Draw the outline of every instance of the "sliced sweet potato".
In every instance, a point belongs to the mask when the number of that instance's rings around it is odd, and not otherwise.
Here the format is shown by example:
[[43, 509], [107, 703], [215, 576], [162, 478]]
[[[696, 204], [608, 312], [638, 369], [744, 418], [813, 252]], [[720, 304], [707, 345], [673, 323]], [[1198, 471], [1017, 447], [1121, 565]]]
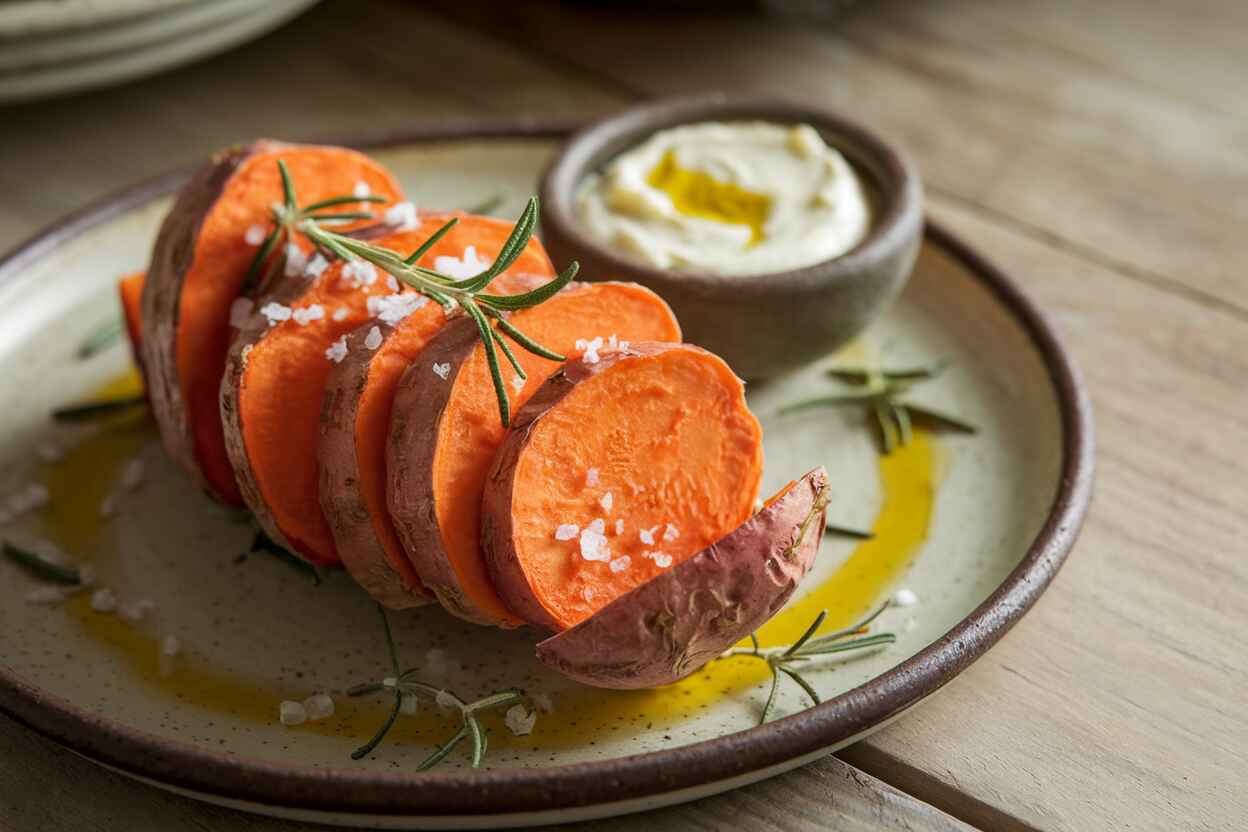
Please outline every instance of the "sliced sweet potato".
[[[374, 351], [365, 346], [372, 328], [366, 323], [346, 338], [346, 357], [331, 368], [326, 388], [319, 440], [321, 504], [343, 564], [361, 586], [382, 604], [395, 610], [430, 602], [434, 597], [424, 589], [395, 532], [387, 503], [386, 448], [395, 393], [404, 372], [446, 321], [442, 308], [430, 303], [394, 326], [379, 323], [382, 342]], [[494, 257], [512, 229], [512, 224], [486, 217], [466, 216], [421, 259], [420, 264], [436, 269], [439, 256], [463, 257], [467, 246], [473, 246], [478, 256]], [[534, 289], [556, 274], [535, 236], [517, 261], [490, 285], [492, 293], [509, 294]], [[425, 381], [441, 383], [441, 379], [429, 372]]]
[[[229, 310], [239, 295], [262, 234], [271, 227], [270, 206], [284, 196], [276, 160], [284, 159], [295, 183], [301, 204], [354, 193], [358, 183], [364, 183], [372, 194], [392, 200], [401, 199], [400, 187], [386, 170], [362, 154], [344, 148], [296, 145], [264, 140], [216, 154], [182, 189], [159, 231], [142, 297], [143, 359], [151, 402], [164, 445], [172, 458], [211, 494], [235, 505], [242, 501], [226, 451], [217, 398], [232, 333]], [[306, 252], [311, 246], [300, 237], [295, 243]]]
[[721, 358], [690, 344], [635, 343], [590, 363], [576, 359], [547, 381], [517, 417], [496, 458], [483, 496], [483, 545], [493, 583], [509, 608], [533, 625], [557, 632], [574, 626], [614, 600], [701, 551], [741, 524], [752, 512], [763, 467], [762, 428], [745, 403], [744, 386]]
[[122, 277], [118, 285], [118, 290], [122, 308], [125, 327], [133, 359], [141, 372], [143, 367], [141, 352], [142, 335], [141, 330], [141, 297], [146, 276], [146, 272], [135, 272]]
[[[388, 496], [392, 520], [420, 579], [450, 612], [471, 621], [516, 627], [524, 622], [501, 600], [489, 576], [480, 545], [482, 495], [494, 455], [504, 436], [494, 391], [475, 325], [468, 319], [453, 321], [434, 337], [405, 373], [395, 397], [387, 456]], [[515, 313], [509, 320], [532, 339], [558, 353], [573, 357], [584, 350], [586, 342], [604, 345], [608, 339], [679, 341], [680, 329], [668, 306], [654, 292], [632, 283], [572, 284], [541, 305]], [[523, 405], [544, 380], [562, 366], [512, 345], [529, 378], [518, 389], [511, 384], [519, 378], [504, 365], [514, 411]]]
[[813, 563], [819, 547], [828, 497], [825, 471], [820, 467], [788, 486], [763, 509], [725, 537], [676, 566], [619, 597], [577, 625], [536, 645], [539, 660], [582, 684], [607, 688], [645, 688], [669, 684], [692, 674], [770, 619], [786, 602]]

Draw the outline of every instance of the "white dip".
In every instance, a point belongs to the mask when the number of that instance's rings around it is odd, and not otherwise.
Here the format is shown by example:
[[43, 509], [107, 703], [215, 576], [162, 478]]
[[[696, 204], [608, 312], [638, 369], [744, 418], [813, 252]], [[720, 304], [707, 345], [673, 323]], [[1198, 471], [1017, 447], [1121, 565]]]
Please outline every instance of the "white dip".
[[807, 266], [839, 256], [856, 246], [870, 230], [871, 210], [867, 194], [857, 174], [838, 151], [829, 147], [812, 127], [752, 122], [690, 124], [657, 132], [644, 143], [612, 160], [600, 174], [589, 175], [577, 190], [576, 211], [592, 237], [658, 267], [737, 275], [769, 273]]

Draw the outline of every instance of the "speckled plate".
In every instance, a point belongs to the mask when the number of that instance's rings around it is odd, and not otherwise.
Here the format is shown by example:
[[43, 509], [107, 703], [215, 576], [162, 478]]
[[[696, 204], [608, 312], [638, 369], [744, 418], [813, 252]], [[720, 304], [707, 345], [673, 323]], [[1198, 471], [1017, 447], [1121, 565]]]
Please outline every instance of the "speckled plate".
[[[151, 424], [140, 418], [86, 430], [54, 425], [47, 416], [54, 407], [128, 385], [129, 353], [121, 343], [85, 361], [74, 356], [81, 339], [116, 317], [116, 276], [142, 266], [180, 172], [122, 191], [41, 234], [0, 263], [0, 437], [0, 498], [42, 482], [51, 503], [0, 528], [15, 543], [51, 542], [93, 568], [124, 604], [150, 598], [157, 609], [137, 624], [93, 609], [86, 594], [49, 606], [26, 600], [38, 583], [12, 564], [0, 561], [0, 707], [35, 730], [127, 775], [203, 799], [270, 814], [337, 823], [399, 827], [485, 827], [586, 818], [641, 810], [729, 789], [800, 765], [871, 732], [937, 690], [998, 640], [1045, 589], [1073, 542], [1092, 490], [1093, 444], [1090, 408], [1076, 371], [1045, 319], [1006, 277], [945, 231], [930, 227], [912, 282], [894, 309], [842, 355], [750, 391], [751, 404], [766, 428], [767, 492], [818, 463], [829, 467], [834, 491], [830, 520], [876, 531], [872, 541], [827, 537], [816, 569], [790, 605], [759, 634], [766, 644], [789, 642], [825, 607], [832, 625], [850, 621], [902, 586], [918, 596], [916, 605], [888, 609], [879, 624], [899, 637], [888, 649], [811, 667], [807, 674], [825, 701], [810, 709], [794, 685], [783, 685], [773, 721], [756, 727], [767, 686], [766, 671], [756, 659], [720, 660], [681, 684], [655, 691], [613, 692], [584, 689], [543, 669], [533, 659], [533, 632], [480, 629], [430, 608], [391, 615], [403, 664], [423, 667], [426, 680], [474, 697], [511, 684], [550, 696], [554, 711], [540, 714], [532, 735], [518, 738], [492, 718], [486, 769], [473, 772], [458, 752], [434, 773], [418, 774], [414, 767], [454, 726], [436, 707], [402, 718], [384, 745], [357, 763], [348, 756], [387, 716], [384, 697], [348, 698], [345, 688], [387, 675], [386, 652], [375, 608], [344, 574], [328, 574], [320, 586], [271, 555], [239, 556], [251, 541], [248, 521], [202, 498], [164, 459]], [[415, 130], [367, 143], [423, 206], [465, 207], [502, 197], [497, 213], [515, 216], [566, 130], [561, 126], [515, 124]], [[942, 376], [915, 389], [914, 399], [959, 415], [980, 428], [975, 436], [923, 433], [890, 457], [879, 456], [868, 420], [857, 410], [779, 414], [783, 404], [833, 387], [823, 365], [869, 361], [908, 365], [942, 358], [952, 363]], [[278, 703], [330, 691], [338, 707], [329, 719], [290, 728], [278, 724]], [[142, 459], [143, 482], [129, 491], [120, 485], [133, 459]], [[178, 656], [161, 661], [159, 643], [168, 635], [181, 641]], [[118, 512], [104, 520], [100, 504], [112, 496]]]

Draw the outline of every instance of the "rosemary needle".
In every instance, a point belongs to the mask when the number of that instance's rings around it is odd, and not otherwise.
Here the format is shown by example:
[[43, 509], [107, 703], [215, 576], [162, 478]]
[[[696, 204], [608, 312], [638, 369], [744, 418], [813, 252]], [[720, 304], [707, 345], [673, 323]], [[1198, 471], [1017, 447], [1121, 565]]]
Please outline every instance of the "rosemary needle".
[[0, 547], [5, 558], [24, 568], [35, 576], [59, 584], [71, 586], [81, 585], [81, 576], [77, 569], [68, 568], [51, 562], [41, 557], [37, 554], [17, 546], [5, 540]]
[[70, 405], [59, 408], [52, 412], [52, 418], [58, 422], [71, 423], [78, 423], [91, 421], [134, 409], [146, 405], [146, 398], [142, 395], [138, 395], [106, 400], [102, 400]]

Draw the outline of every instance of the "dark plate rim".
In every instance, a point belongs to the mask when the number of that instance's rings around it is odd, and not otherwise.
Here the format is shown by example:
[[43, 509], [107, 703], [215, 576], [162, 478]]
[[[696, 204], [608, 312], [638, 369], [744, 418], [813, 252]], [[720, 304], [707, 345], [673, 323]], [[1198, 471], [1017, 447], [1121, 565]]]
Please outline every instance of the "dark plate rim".
[[[775, 767], [837, 745], [894, 716], [942, 687], [996, 643], [1038, 599], [1057, 573], [1079, 533], [1092, 496], [1095, 462], [1095, 431], [1090, 398], [1081, 374], [1048, 318], [1010, 278], [957, 236], [928, 220], [926, 237], [965, 264], [1016, 318], [1043, 358], [1058, 397], [1063, 435], [1059, 484], [1046, 521], [1021, 562], [985, 601], [937, 641], [885, 673], [823, 704], [761, 726], [690, 745], [610, 760], [531, 769], [516, 768], [473, 772], [397, 773], [343, 767], [323, 768], [292, 766], [209, 751], [193, 745], [156, 736], [84, 710], [23, 680], [8, 666], [0, 663], [0, 709], [30, 728], [79, 753], [131, 775], [202, 795], [277, 807], [347, 814], [446, 816], [482, 816], [564, 809], [646, 798], [710, 784]], [[182, 185], [192, 169], [182, 168], [113, 192], [46, 228], [0, 259], [0, 285], [60, 244]], [[370, 135], [328, 140], [368, 149], [435, 141], [565, 137], [584, 123], [570, 120], [524, 119], [458, 121], [416, 125]]]

